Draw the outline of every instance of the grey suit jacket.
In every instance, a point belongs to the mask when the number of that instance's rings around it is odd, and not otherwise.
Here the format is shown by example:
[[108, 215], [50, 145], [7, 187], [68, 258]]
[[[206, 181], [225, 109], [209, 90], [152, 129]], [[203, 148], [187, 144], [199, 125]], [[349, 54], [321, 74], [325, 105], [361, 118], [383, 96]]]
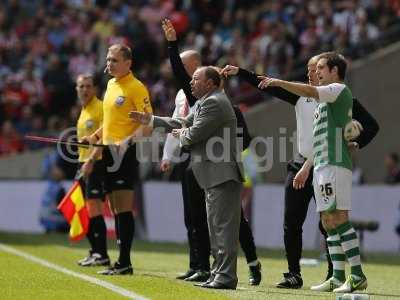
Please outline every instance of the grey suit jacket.
[[232, 106], [224, 91], [217, 91], [197, 101], [190, 115], [183, 119], [177, 119], [166, 117], [154, 117], [153, 126], [165, 128], [168, 132], [175, 128], [181, 128], [183, 123], [187, 127], [183, 131], [180, 137], [180, 142], [181, 146], [190, 149], [192, 168], [195, 176], [200, 186], [204, 189], [210, 188], [230, 180], [241, 182], [244, 178], [243, 167], [239, 159], [241, 154], [237, 152], [236, 136], [237, 120]]

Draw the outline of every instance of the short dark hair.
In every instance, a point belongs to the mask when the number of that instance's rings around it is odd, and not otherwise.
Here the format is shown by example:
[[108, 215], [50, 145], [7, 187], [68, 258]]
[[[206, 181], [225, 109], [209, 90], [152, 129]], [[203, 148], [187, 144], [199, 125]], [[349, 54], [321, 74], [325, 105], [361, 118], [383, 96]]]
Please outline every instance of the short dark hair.
[[212, 66], [206, 66], [205, 69], [205, 77], [207, 80], [211, 80], [215, 86], [220, 87], [221, 81], [221, 77], [217, 70]]
[[347, 63], [343, 55], [340, 54], [335, 52], [326, 52], [319, 55], [318, 60], [322, 59], [326, 59], [327, 61], [327, 65], [330, 71], [335, 67], [337, 67], [338, 71], [338, 75], [340, 80], [344, 80], [346, 75]]
[[93, 86], [97, 86], [97, 82], [95, 76], [93, 74], [89, 73], [81, 73], [83, 74], [79, 74], [76, 78], [76, 82], [80, 79], [88, 79], [92, 81]]
[[122, 56], [124, 60], [132, 60], [132, 53], [131, 48], [123, 44], [114, 44], [108, 49], [111, 50], [115, 50], [119, 52], [121, 52]]

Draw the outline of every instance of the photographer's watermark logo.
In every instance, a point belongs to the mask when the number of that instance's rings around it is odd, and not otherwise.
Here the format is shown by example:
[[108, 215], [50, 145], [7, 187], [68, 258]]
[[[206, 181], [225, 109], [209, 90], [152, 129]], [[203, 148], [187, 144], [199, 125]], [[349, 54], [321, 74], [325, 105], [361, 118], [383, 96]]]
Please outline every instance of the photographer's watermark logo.
[[72, 163], [76, 163], [78, 162], [79, 152], [79, 148], [75, 145], [72, 143], [77, 142], [78, 142], [77, 132], [77, 128], [75, 127], [71, 127], [66, 129], [59, 135], [59, 143], [57, 143], [57, 151], [61, 158], [67, 162]]
[[[216, 163], [242, 162], [242, 153], [244, 146], [243, 130], [239, 127], [236, 132], [227, 127], [223, 129], [220, 135], [213, 136], [209, 138], [183, 147], [178, 139], [170, 137], [176, 141], [175, 150], [169, 156], [169, 160], [174, 163], [178, 163], [187, 159], [190, 154], [192, 163], [201, 163], [205, 161]], [[275, 163], [286, 163], [297, 154], [297, 131], [288, 132], [286, 128], [279, 128], [279, 136], [269, 137], [258, 136], [246, 142], [254, 160], [257, 166], [257, 172], [261, 173], [270, 171]], [[127, 139], [116, 143], [112, 141], [107, 141], [109, 145], [105, 149], [109, 152], [112, 162], [107, 168], [107, 172], [114, 172], [119, 169], [126, 154], [126, 150], [130, 147], [136, 147], [136, 158], [139, 163], [150, 164], [158, 164], [162, 161], [164, 143], [168, 134], [164, 128], [155, 128], [151, 136], [147, 137], [142, 137], [141, 131], [134, 133], [139, 137]], [[71, 163], [77, 163], [79, 153], [78, 148], [73, 143], [79, 142], [76, 133], [76, 128], [72, 127], [65, 130], [60, 134], [59, 139], [62, 143], [57, 144], [57, 150], [62, 159]], [[337, 161], [342, 161], [342, 155], [343, 139], [341, 128], [336, 131], [336, 144], [335, 149]], [[92, 151], [94, 147], [87, 145], [86, 148]]]

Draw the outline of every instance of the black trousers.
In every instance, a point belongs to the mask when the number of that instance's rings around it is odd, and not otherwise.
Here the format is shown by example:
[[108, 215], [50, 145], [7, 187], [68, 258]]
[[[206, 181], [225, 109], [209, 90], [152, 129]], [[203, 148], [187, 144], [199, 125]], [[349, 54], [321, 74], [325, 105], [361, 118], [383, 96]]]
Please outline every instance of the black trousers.
[[184, 219], [188, 237], [189, 251], [189, 268], [196, 270], [209, 270], [210, 268], [209, 258], [210, 252], [210, 243], [208, 230], [207, 217], [205, 205], [205, 197], [203, 189], [199, 186], [191, 168], [185, 168], [183, 171], [181, 183], [182, 183], [182, 188], [184, 212]]
[[[184, 170], [181, 182], [182, 182], [182, 186], [184, 210], [184, 218], [187, 231], [189, 247], [190, 261], [189, 267], [195, 270], [210, 270], [210, 265], [209, 261], [210, 253], [210, 244], [206, 210], [205, 195], [203, 190], [199, 185], [195, 177], [191, 168], [189, 166]], [[252, 232], [249, 223], [244, 217], [242, 209], [239, 235], [240, 245], [245, 254], [247, 262], [251, 262], [257, 260], [256, 249]]]
[[[285, 194], [284, 217], [284, 242], [289, 272], [300, 274], [301, 271], [299, 262], [302, 255], [302, 228], [307, 215], [307, 213], [310, 201], [314, 196], [313, 183], [312, 185], [313, 178], [312, 169], [303, 189], [297, 190], [293, 188], [293, 179], [302, 166], [302, 163], [298, 163], [290, 162], [287, 167], [287, 175], [285, 183]], [[327, 234], [321, 225], [321, 220], [320, 222], [319, 228], [326, 240]], [[331, 269], [331, 263], [328, 256], [328, 261]]]

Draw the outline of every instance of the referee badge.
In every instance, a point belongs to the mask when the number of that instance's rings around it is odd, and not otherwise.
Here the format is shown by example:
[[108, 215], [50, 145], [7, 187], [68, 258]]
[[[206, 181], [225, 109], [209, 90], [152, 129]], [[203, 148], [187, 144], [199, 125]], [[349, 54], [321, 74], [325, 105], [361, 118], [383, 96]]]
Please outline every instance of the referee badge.
[[122, 106], [125, 101], [125, 97], [123, 96], [118, 96], [115, 101], [115, 105], [120, 106]]
[[85, 122], [86, 128], [86, 129], [90, 129], [93, 128], [94, 124], [94, 121], [90, 119]]

